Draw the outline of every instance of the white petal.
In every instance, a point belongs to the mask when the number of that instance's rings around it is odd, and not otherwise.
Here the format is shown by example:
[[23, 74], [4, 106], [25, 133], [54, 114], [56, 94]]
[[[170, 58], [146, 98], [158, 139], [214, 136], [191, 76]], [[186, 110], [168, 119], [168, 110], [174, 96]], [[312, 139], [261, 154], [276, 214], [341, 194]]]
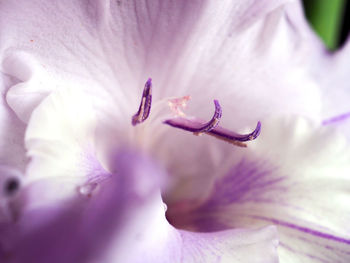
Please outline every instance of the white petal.
[[[87, 262], [180, 262], [188, 263], [201, 262], [249, 262], [253, 263], [278, 262], [276, 250], [277, 243], [275, 227], [269, 227], [257, 230], [239, 230], [202, 234], [176, 230], [165, 220], [165, 209], [157, 189], [158, 179], [162, 172], [149, 160], [129, 152], [124, 151], [115, 156], [115, 165], [118, 171], [101, 185], [101, 190], [91, 197], [78, 197], [68, 198], [65, 202], [28, 208], [24, 207], [16, 225], [0, 225], [0, 258], [6, 262], [8, 258], [13, 262], [51, 262], [55, 263], [68, 262], [82, 263]], [[55, 192], [63, 186], [69, 187], [69, 181], [55, 186], [52, 180], [52, 184], [46, 184], [47, 190]], [[23, 191], [38, 192], [37, 197], [31, 196], [31, 201], [44, 197], [39, 195], [43, 190], [34, 187]], [[29, 198], [24, 195], [22, 198]]]
[[[221, 100], [226, 100], [223, 106], [228, 107], [242, 125], [275, 111], [284, 111], [314, 116], [318, 114], [320, 107], [319, 95], [314, 82], [302, 70], [305, 60], [306, 51], [289, 20], [287, 1], [266, 0], [262, 1], [224, 1], [219, 4], [209, 1], [187, 2], [148, 1], [140, 3], [115, 1], [62, 1], [50, 3], [41, 0], [29, 1], [4, 2], [0, 9], [2, 19], [1, 34], [4, 38], [0, 47], [3, 58], [10, 57], [23, 50], [37, 59], [46, 79], [56, 80], [45, 84], [45, 93], [68, 82], [73, 82], [78, 87], [87, 89], [105, 104], [113, 105], [126, 114], [130, 114], [137, 106], [138, 100], [137, 93], [150, 75], [158, 87], [155, 97], [179, 96], [189, 94], [200, 97], [198, 105], [202, 105], [214, 96]], [[26, 115], [14, 106], [14, 110], [24, 119]], [[237, 101], [233, 107], [231, 101]]]
[[289, 8], [288, 15], [293, 26], [302, 40], [305, 51], [308, 52], [308, 59], [305, 59], [305, 68], [308, 68], [310, 76], [314, 78], [322, 93], [322, 117], [326, 119], [349, 112], [350, 110], [347, 103], [349, 96], [347, 91], [350, 87], [347, 80], [349, 73], [350, 43], [349, 39], [340, 50], [333, 52], [328, 51], [311, 29], [301, 11], [302, 7], [300, 3]]
[[304, 68], [308, 70], [308, 74], [315, 82], [321, 91], [322, 105], [321, 117], [325, 124], [328, 125], [338, 126], [346, 134], [350, 135], [350, 124], [349, 120], [350, 112], [350, 108], [348, 103], [349, 99], [349, 91], [350, 87], [347, 80], [350, 73], [349, 67], [350, 55], [350, 39], [348, 39], [342, 48], [334, 52], [328, 51], [311, 29], [304, 17], [302, 16], [300, 11], [296, 11], [296, 9], [302, 9], [301, 5], [294, 5], [293, 8], [289, 8], [288, 17], [301, 39], [301, 43], [303, 43], [303, 48], [307, 54], [304, 63]]
[[24, 167], [26, 162], [24, 144], [24, 136], [25, 124], [19, 120], [11, 109], [8, 105], [6, 99], [6, 93], [9, 86], [10, 81], [10, 77], [0, 73], [0, 92], [1, 96], [0, 105], [0, 121], [1, 125], [0, 134], [0, 165], [12, 166], [20, 170], [24, 171]]
[[317, 76], [321, 84], [322, 89], [325, 102], [324, 114], [326, 119], [327, 118], [342, 114], [350, 112], [350, 108], [348, 104], [350, 86], [347, 80], [350, 72], [349, 66], [350, 54], [350, 41], [347, 41], [346, 45], [339, 51], [331, 57], [328, 57], [328, 60], [324, 61], [323, 67], [318, 68], [319, 71]]
[[67, 176], [84, 175], [82, 179], [87, 180], [89, 176], [90, 170], [103, 170], [103, 168], [94, 162], [95, 156], [94, 139], [95, 119], [95, 115], [89, 102], [88, 97], [85, 97], [77, 91], [68, 88], [62, 89], [49, 95], [35, 110], [32, 115], [26, 133], [26, 146], [28, 150], [28, 154], [32, 160], [27, 170], [28, 179], [62, 176]]
[[[147, 193], [154, 183], [159, 184], [162, 180], [156, 176], [159, 172], [152, 172], [149, 164], [141, 161], [129, 155], [117, 158], [113, 154], [107, 166], [111, 171], [124, 172], [129, 184], [124, 186], [123, 180], [119, 179], [113, 183], [112, 176], [104, 169], [94, 155], [88, 153], [95, 153], [93, 132], [96, 125], [94, 116], [88, 98], [82, 93], [68, 89], [52, 92], [35, 110], [29, 122], [26, 137], [26, 143], [32, 160], [27, 171], [26, 189], [18, 199], [20, 204], [15, 206], [17, 217], [24, 223], [18, 246], [24, 257], [36, 250], [30, 244], [41, 244], [43, 239], [52, 239], [57, 233], [51, 229], [60, 229], [63, 223], [68, 230], [76, 228], [73, 210], [79, 210], [79, 204], [77, 208], [73, 197], [79, 195], [84, 199], [93, 200], [80, 223], [82, 230], [74, 230], [78, 233], [86, 233], [90, 238], [81, 238], [87, 241], [71, 252], [71, 245], [55, 243], [47, 248], [48, 254], [44, 254], [35, 262], [41, 262], [54, 255], [57, 248], [61, 256], [54, 256], [59, 263], [62, 257], [74, 258], [80, 255], [82, 250], [88, 250], [83, 246], [93, 246], [96, 240], [103, 240], [103, 249], [102, 256], [105, 262], [138, 262], [141, 254], [144, 262], [173, 262], [174, 258], [183, 259], [183, 262], [211, 262], [220, 258], [222, 263], [234, 259], [238, 262], [244, 258], [252, 262], [277, 262], [276, 253], [277, 242], [274, 227], [254, 231], [240, 230], [208, 234], [191, 233], [184, 231], [178, 232], [166, 221], [164, 207], [158, 191], [146, 203], [138, 202], [138, 196], [129, 200], [119, 196], [130, 187], [142, 195]], [[80, 235], [76, 240], [72, 239], [74, 244], [82, 243]], [[130, 254], [130, 247], [134, 247], [134, 253]], [[258, 254], [251, 254], [252, 248]], [[49, 228], [41, 228], [51, 224]], [[108, 220], [110, 228], [106, 227]], [[70, 237], [74, 231], [69, 232]]]
[[[208, 233], [193, 233], [185, 231], [180, 231], [182, 236], [183, 248], [184, 253], [183, 262], [195, 263], [196, 262], [220, 262], [224, 263], [237, 262], [247, 262], [251, 263], [266, 262], [280, 262], [275, 252], [275, 249], [278, 243], [277, 239], [273, 242], [275, 227], [266, 227], [265, 229], [250, 231], [252, 230], [236, 230]], [[169, 260], [169, 263], [174, 261]]]
[[346, 138], [328, 128], [320, 127], [302, 119], [292, 119], [280, 121], [264, 121], [260, 138], [247, 149], [237, 152], [230, 159], [223, 149], [222, 158], [228, 162], [226, 176], [218, 180], [213, 188], [208, 200], [192, 213], [188, 211], [184, 214], [180, 212], [185, 206], [179, 207], [175, 210], [169, 209], [170, 220], [182, 227], [194, 227], [203, 231], [223, 229], [234, 227], [263, 226], [269, 224], [276, 224], [280, 233], [280, 254], [282, 262], [317, 262], [317, 260], [329, 262], [348, 262], [350, 253], [349, 205], [350, 200], [349, 191], [350, 154]]
[[331, 55], [320, 61], [320, 66], [313, 68], [314, 73], [320, 84], [321, 89], [324, 102], [323, 111], [322, 109], [323, 123], [326, 125], [331, 125], [340, 129], [345, 134], [350, 138], [350, 108], [348, 103], [350, 98], [349, 94], [350, 86], [348, 81], [348, 77], [350, 73], [350, 67], [349, 63], [350, 59], [350, 41], [348, 40], [344, 47], [333, 55]]
[[8, 85], [6, 96], [7, 103], [22, 121], [27, 122], [34, 108], [46, 97], [50, 90], [54, 88], [47, 75], [43, 65], [40, 65], [36, 58], [24, 51], [19, 51], [4, 55], [2, 63], [2, 71], [12, 78]]

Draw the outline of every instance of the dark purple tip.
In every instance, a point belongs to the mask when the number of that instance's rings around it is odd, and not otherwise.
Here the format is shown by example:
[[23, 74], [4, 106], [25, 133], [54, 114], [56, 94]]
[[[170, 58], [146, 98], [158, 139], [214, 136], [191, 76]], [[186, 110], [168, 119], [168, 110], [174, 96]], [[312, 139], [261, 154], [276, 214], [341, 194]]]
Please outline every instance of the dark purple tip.
[[145, 86], [151, 86], [152, 84], [152, 78], [148, 78], [147, 82], [146, 82]]
[[152, 100], [152, 80], [150, 77], [145, 84], [140, 104], [139, 108], [136, 114], [133, 115], [132, 120], [132, 125], [135, 126], [145, 121], [149, 116], [151, 108]]
[[253, 140], [255, 139], [260, 135], [261, 129], [261, 123], [259, 120], [255, 129], [251, 134], [250, 138], [252, 138], [249, 140]]

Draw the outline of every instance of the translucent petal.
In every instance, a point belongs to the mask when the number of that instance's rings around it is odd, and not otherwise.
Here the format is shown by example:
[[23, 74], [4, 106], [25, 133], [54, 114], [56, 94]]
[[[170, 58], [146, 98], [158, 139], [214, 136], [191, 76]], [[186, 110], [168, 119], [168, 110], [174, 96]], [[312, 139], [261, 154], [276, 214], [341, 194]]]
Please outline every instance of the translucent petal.
[[302, 119], [294, 119], [287, 120], [264, 121], [264, 128], [259, 139], [253, 143], [246, 151], [238, 149], [235, 155], [231, 157], [223, 152], [223, 158], [227, 160], [226, 175], [216, 180], [211, 191], [206, 200], [191, 212], [189, 207], [184, 205], [175, 207], [169, 206], [169, 220], [179, 226], [202, 231], [215, 231], [232, 227], [263, 226], [271, 223], [276, 225], [280, 234], [280, 248], [281, 262], [293, 262], [297, 261], [310, 262], [324, 261], [337, 262], [345, 262], [349, 259], [350, 251], [350, 237], [348, 204], [350, 200], [349, 189], [350, 154], [345, 137], [331, 129], [318, 126]]

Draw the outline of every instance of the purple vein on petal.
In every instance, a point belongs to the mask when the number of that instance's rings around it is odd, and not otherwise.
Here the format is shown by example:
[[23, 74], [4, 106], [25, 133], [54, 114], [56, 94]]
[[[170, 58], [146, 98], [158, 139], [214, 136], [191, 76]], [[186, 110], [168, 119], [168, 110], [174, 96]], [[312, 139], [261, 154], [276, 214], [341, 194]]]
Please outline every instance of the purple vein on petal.
[[239, 134], [224, 128], [218, 125], [222, 115], [222, 111], [220, 106], [217, 100], [214, 100], [215, 107], [215, 111], [214, 115], [210, 121], [206, 123], [204, 121], [197, 119], [191, 119], [180, 117], [178, 117], [164, 121], [164, 123], [169, 125], [172, 127], [182, 129], [186, 131], [192, 132], [196, 135], [203, 133], [213, 136], [216, 138], [241, 147], [245, 147], [247, 146], [244, 142], [250, 141], [255, 139], [259, 136], [261, 129], [261, 124], [259, 120], [256, 127], [251, 133], [245, 134]]
[[322, 121], [322, 125], [329, 125], [334, 123], [343, 121], [350, 118], [350, 112], [348, 112], [346, 113], [332, 117], [328, 119]]
[[148, 117], [150, 113], [152, 101], [152, 80], [150, 77], [145, 84], [140, 104], [139, 108], [136, 114], [133, 115], [132, 120], [132, 125], [135, 126], [145, 121]]
[[214, 114], [212, 118], [209, 122], [203, 124], [203, 122], [195, 120], [192, 120], [180, 117], [175, 118], [164, 121], [164, 123], [169, 125], [175, 128], [183, 129], [184, 130], [198, 134], [208, 132], [216, 128], [218, 125], [222, 116], [222, 110], [220, 105], [218, 101], [214, 99], [215, 110]]
[[253, 216], [253, 218], [264, 220], [272, 223], [277, 225], [293, 229], [314, 236], [321, 238], [330, 240], [338, 242], [345, 244], [350, 245], [350, 239], [348, 239], [330, 234], [323, 232], [318, 231], [307, 227], [302, 226], [276, 219], [272, 218], [269, 218], [261, 216]]

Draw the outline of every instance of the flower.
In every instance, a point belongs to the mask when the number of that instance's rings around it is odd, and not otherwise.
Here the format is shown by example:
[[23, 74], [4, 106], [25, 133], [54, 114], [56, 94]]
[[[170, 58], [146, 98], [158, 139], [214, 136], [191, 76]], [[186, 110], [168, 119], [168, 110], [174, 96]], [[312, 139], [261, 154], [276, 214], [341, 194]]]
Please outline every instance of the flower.
[[[322, 121], [346, 112], [348, 105], [337, 98], [338, 89], [329, 89], [330, 84], [344, 76], [348, 46], [337, 55], [324, 54], [323, 48], [305, 23], [297, 1], [249, 1], [229, 0], [218, 3], [211, 1], [146, 1], [137, 3], [129, 1], [5, 1], [0, 7], [1, 90], [3, 95], [1, 106], [2, 129], [1, 176], [2, 194], [0, 202], [0, 259], [5, 262], [278, 262], [347, 262], [349, 257], [348, 203], [349, 163], [348, 137], [334, 127], [340, 122], [322, 126]], [[207, 134], [237, 143], [238, 138], [251, 139], [247, 148], [236, 147]], [[212, 99], [215, 105], [214, 116], [210, 117]], [[240, 136], [232, 131], [241, 131], [248, 136]], [[189, 132], [203, 133], [196, 137]]]

